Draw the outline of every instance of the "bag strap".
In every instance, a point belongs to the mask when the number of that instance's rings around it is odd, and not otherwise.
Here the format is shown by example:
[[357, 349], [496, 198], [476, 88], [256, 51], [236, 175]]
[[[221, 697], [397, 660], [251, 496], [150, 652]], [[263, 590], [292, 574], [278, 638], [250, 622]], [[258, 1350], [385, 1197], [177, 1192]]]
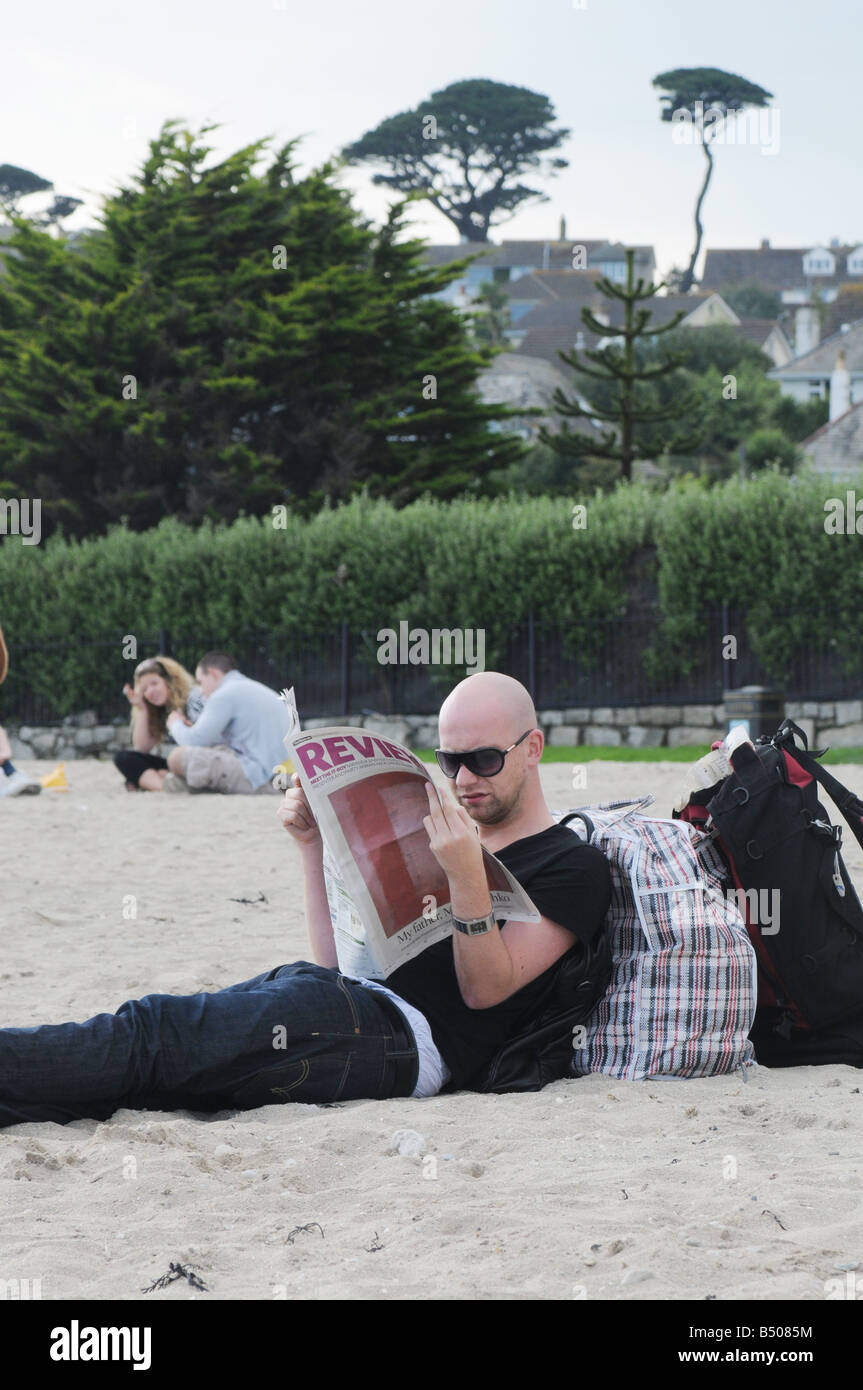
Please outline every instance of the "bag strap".
[[587, 841], [590, 841], [595, 832], [595, 828], [592, 820], [584, 811], [578, 810], [574, 810], [563, 817], [558, 823], [562, 825], [567, 825], [571, 821], [575, 819], [580, 819], [583, 823], [585, 827]]
[[[858, 843], [863, 847], [863, 801], [816, 761], [827, 749], [810, 754], [808, 750], [808, 741], [804, 732], [792, 721], [786, 719], [771, 741], [785, 750], [786, 745], [791, 744], [789, 751], [802, 768], [810, 774], [826, 791], [845, 819]], [[804, 748], [800, 749], [793, 738], [795, 734], [803, 740]]]

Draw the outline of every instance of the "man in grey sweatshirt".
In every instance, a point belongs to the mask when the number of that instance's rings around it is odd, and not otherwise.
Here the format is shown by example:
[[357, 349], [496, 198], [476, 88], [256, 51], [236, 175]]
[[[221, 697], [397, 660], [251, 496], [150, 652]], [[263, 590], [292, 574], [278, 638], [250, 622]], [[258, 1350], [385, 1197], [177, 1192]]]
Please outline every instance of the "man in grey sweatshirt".
[[271, 780], [273, 768], [287, 756], [283, 739], [289, 728], [289, 715], [285, 703], [272, 689], [241, 674], [227, 654], [209, 651], [201, 658], [196, 669], [196, 679], [206, 700], [203, 712], [193, 725], [177, 710], [166, 721], [172, 737], [178, 746], [167, 756], [170, 775], [165, 781], [164, 790], [205, 790], [235, 794], [248, 794], [273, 791]]

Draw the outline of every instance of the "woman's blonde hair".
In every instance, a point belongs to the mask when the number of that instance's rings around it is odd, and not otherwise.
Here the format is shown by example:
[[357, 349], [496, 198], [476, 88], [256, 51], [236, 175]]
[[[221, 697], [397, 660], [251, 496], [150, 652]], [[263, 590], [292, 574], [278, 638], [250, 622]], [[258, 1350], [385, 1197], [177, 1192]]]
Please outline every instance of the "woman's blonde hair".
[[[143, 661], [136, 667], [134, 675], [134, 687], [137, 692], [143, 678], [149, 674], [159, 675], [165, 680], [169, 692], [167, 705], [155, 706], [145, 699], [143, 703], [146, 712], [150, 734], [161, 741], [167, 731], [167, 716], [174, 710], [184, 711], [190, 693], [195, 685], [195, 678], [179, 662], [169, 656], [160, 655]], [[132, 717], [134, 723], [134, 707]]]

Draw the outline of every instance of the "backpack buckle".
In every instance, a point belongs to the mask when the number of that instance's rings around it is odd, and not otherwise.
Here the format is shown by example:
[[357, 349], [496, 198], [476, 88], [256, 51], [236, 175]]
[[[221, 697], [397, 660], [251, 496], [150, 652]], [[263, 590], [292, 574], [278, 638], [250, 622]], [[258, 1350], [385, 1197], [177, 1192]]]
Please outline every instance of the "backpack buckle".
[[834, 857], [834, 871], [832, 877], [837, 893], [840, 897], [844, 897], [846, 892], [845, 885], [841, 875], [839, 855], [837, 851]]

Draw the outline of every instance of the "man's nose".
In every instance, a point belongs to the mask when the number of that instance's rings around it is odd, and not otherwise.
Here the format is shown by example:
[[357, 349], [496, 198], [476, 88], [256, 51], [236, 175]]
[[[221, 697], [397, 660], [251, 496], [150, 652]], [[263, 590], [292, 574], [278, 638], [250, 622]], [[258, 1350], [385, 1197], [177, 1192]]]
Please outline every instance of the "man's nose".
[[473, 773], [462, 763], [459, 767], [455, 780], [457, 786], [464, 789], [472, 785], [477, 779], [476, 775]]

